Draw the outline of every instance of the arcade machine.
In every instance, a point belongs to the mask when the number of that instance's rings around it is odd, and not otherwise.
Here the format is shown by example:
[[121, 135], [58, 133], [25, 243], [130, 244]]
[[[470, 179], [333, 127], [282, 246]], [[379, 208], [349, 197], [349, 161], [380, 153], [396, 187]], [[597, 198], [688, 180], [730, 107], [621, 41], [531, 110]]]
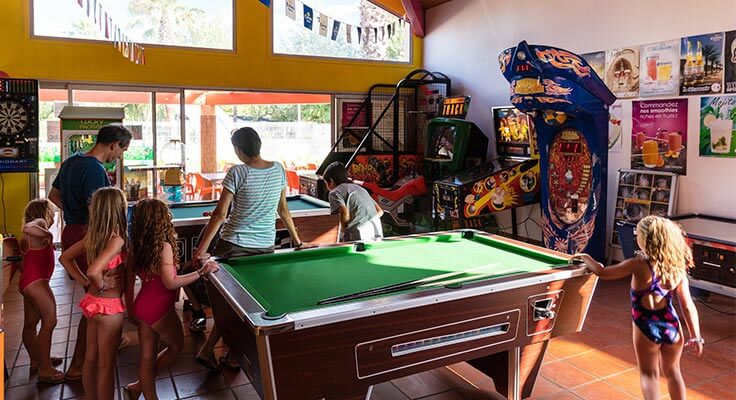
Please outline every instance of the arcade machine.
[[[434, 182], [433, 187], [433, 215], [436, 226], [449, 222], [453, 228], [468, 227], [482, 228], [484, 223], [479, 217], [489, 214], [510, 209], [512, 213], [512, 233], [516, 235], [516, 219], [515, 208], [539, 202], [539, 165], [532, 123], [526, 115], [512, 107], [493, 108], [496, 141], [497, 157], [489, 162], [459, 172]], [[485, 136], [473, 123], [465, 121], [452, 121], [456, 124], [472, 124], [473, 128]]]
[[532, 116], [538, 139], [540, 158], [542, 226], [544, 245], [549, 248], [568, 253], [586, 252], [598, 260], [604, 260], [605, 250], [608, 123], [608, 107], [617, 99], [589, 64], [582, 58], [565, 50], [548, 46], [530, 45], [523, 41], [515, 47], [506, 50], [499, 55], [500, 70], [511, 85], [511, 103], [520, 110]]

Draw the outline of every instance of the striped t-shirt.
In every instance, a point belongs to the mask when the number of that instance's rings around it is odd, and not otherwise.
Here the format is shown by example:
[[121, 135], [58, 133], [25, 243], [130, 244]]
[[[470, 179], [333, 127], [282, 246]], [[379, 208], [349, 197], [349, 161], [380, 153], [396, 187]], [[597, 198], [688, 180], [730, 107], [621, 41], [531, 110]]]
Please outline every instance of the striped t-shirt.
[[220, 238], [239, 246], [249, 248], [269, 248], [275, 245], [275, 220], [281, 193], [287, 183], [283, 167], [278, 163], [274, 163], [272, 167], [263, 169], [253, 168], [244, 164], [232, 167], [228, 172], [222, 183], [224, 188], [234, 194], [233, 204], [228, 218], [223, 225]]

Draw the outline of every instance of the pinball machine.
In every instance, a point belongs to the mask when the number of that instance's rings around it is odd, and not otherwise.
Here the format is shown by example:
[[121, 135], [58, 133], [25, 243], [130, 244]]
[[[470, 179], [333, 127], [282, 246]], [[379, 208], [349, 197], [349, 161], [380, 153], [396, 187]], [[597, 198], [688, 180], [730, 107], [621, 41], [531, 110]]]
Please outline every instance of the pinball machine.
[[449, 222], [455, 227], [479, 227], [475, 221], [478, 217], [505, 210], [512, 210], [512, 233], [516, 235], [515, 208], [539, 202], [540, 172], [533, 125], [528, 116], [513, 107], [494, 107], [492, 110], [494, 121], [497, 157], [486, 163], [468, 168], [434, 182], [432, 191], [433, 203], [433, 216], [437, 222]]
[[511, 103], [520, 110], [531, 115], [538, 137], [541, 186], [541, 198], [543, 242], [546, 247], [567, 253], [587, 252], [600, 261], [605, 259], [608, 120], [608, 107], [617, 99], [589, 64], [581, 57], [562, 49], [546, 46], [528, 44], [524, 40], [516, 46], [503, 51], [498, 58], [501, 71], [511, 86]]
[[0, 78], [0, 172], [38, 172], [38, 138], [39, 134], [38, 111], [38, 81], [33, 79], [22, 79]]

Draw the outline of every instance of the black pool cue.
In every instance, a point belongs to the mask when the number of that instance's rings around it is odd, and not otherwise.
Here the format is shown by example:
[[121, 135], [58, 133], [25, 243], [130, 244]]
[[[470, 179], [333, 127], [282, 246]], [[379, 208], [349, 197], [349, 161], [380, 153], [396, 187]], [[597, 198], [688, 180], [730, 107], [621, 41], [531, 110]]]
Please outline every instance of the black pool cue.
[[445, 280], [452, 277], [462, 275], [473, 271], [487, 268], [502, 264], [498, 262], [464, 270], [452, 272], [404, 282], [375, 288], [353, 293], [328, 298], [318, 301], [318, 305], [330, 304], [345, 301], [385, 294], [409, 289], [432, 282], [440, 280]]
[[468, 281], [472, 281], [494, 276], [506, 275], [520, 270], [515, 268], [513, 269], [504, 270], [497, 272], [475, 275], [459, 278], [426, 283], [418, 286], [422, 288], [433, 287], [438, 287], [442, 286], [458, 284], [463, 283]]

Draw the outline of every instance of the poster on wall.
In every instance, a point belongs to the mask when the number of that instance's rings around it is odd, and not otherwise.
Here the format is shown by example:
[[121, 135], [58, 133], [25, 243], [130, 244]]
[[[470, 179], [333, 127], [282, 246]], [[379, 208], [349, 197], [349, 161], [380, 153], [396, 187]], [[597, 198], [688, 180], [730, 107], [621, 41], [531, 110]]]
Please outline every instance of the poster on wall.
[[620, 99], [625, 98], [633, 98], [639, 96], [640, 76], [640, 68], [639, 64], [640, 60], [638, 47], [627, 47], [616, 49], [608, 50], [606, 55], [604, 80], [609, 89]]
[[700, 110], [700, 129], [699, 152], [700, 156], [736, 158], [736, 96], [714, 96], [712, 97], [701, 97]]
[[640, 81], [641, 86], [640, 91], [641, 96], [650, 96], [677, 95], [679, 88], [679, 56], [680, 52], [679, 48], [680, 44], [680, 40], [674, 40], [670, 41], [662, 42], [641, 46], [640, 64], [642, 69], [642, 73]]
[[687, 111], [688, 99], [666, 99], [664, 100], [634, 101], [632, 105], [632, 135], [631, 166], [635, 169], [644, 169], [671, 172], [686, 175]]
[[680, 55], [680, 95], [692, 95], [715, 94], [721, 93], [723, 88], [723, 71], [724, 63], [723, 52], [724, 36], [721, 32], [681, 38]]
[[605, 59], [606, 51], [599, 51], [597, 52], [593, 52], [582, 54], [581, 56], [593, 69], [597, 73], [599, 77], [603, 78], [605, 71]]
[[609, 107], [609, 141], [608, 146], [609, 152], [622, 152], [623, 132], [622, 120], [623, 118], [623, 106], [619, 101]]
[[725, 41], [724, 50], [725, 54], [724, 61], [724, 73], [725, 71], [724, 79], [725, 93], [736, 93], [736, 30], [725, 33]]
[[341, 126], [343, 130], [349, 130], [343, 139], [343, 146], [348, 147], [354, 147], [358, 145], [365, 135], [367, 131], [367, 118], [366, 108], [363, 101], [342, 101]]

